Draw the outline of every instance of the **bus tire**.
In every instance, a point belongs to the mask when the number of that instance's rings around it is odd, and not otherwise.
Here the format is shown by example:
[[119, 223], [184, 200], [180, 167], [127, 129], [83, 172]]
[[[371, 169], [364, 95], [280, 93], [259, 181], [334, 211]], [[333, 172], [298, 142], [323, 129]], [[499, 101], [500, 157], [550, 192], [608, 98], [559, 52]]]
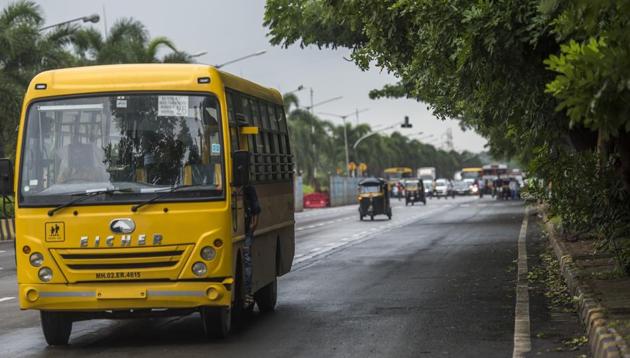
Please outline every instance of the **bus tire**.
[[229, 335], [231, 328], [232, 320], [230, 307], [202, 307], [200, 312], [205, 336], [209, 339], [224, 339]]
[[275, 279], [270, 283], [260, 289], [255, 293], [254, 297], [260, 311], [264, 313], [273, 312], [277, 303], [277, 278], [273, 278]]
[[72, 329], [72, 325], [73, 323], [71, 318], [67, 313], [50, 311], [41, 311], [40, 314], [42, 328], [46, 342], [52, 346], [60, 346], [67, 345]]

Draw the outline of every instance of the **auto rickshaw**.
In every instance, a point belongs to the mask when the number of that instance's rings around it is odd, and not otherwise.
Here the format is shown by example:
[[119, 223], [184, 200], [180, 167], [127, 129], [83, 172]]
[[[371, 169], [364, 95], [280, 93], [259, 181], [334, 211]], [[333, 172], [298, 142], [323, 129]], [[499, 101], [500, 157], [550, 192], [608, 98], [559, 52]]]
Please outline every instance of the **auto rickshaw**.
[[405, 193], [405, 204], [406, 206], [410, 204], [413, 206], [416, 202], [421, 202], [426, 206], [426, 200], [424, 188], [424, 184], [420, 180], [416, 179], [408, 179], [404, 181]]
[[361, 221], [365, 216], [369, 216], [372, 221], [375, 215], [386, 215], [391, 221], [392, 211], [390, 203], [390, 192], [388, 187], [388, 183], [384, 180], [379, 178], [367, 178], [359, 181], [359, 195], [358, 199], [359, 203], [359, 215]]

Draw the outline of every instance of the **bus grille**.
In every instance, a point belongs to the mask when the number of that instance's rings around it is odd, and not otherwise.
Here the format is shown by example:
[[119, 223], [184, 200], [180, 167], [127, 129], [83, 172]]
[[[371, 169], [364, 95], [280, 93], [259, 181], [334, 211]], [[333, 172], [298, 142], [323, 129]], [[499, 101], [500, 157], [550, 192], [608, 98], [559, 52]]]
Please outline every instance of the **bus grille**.
[[150, 247], [111, 248], [91, 249], [52, 249], [51, 252], [60, 264], [71, 282], [76, 282], [93, 280], [95, 272], [111, 271], [118, 272], [134, 270], [135, 271], [144, 272], [143, 278], [160, 279], [175, 279], [181, 265], [189, 255], [193, 245], [179, 245], [177, 246]]

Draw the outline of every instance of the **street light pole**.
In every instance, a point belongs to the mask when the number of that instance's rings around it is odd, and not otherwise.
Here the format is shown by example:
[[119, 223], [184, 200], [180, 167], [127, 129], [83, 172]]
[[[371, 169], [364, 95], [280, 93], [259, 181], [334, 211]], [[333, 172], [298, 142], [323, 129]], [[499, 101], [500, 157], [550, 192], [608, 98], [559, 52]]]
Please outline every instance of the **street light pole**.
[[215, 65], [215, 68], [219, 69], [225, 66], [244, 60], [253, 57], [259, 56], [264, 54], [268, 51], [264, 50], [262, 50], [251, 54], [228, 61], [221, 64]]
[[80, 17], [65, 21], [55, 24], [43, 27], [39, 29], [40, 32], [56, 27], [70, 24], [71, 23], [81, 21], [85, 23], [88, 22], [95, 23], [99, 22], [100, 18], [101, 17], [97, 14], [92, 14], [92, 15]]
[[320, 113], [320, 114], [338, 117], [342, 119], [343, 124], [344, 136], [344, 144], [345, 154], [346, 170], [347, 176], [350, 176], [349, 161], [349, 151], [348, 144], [347, 131], [346, 118], [355, 113], [358, 119], [358, 115], [361, 111], [362, 112], [369, 110], [367, 108], [359, 111], [358, 108], [355, 112], [344, 115], [341, 115], [329, 113]]
[[369, 137], [379, 133], [396, 127], [400, 125], [403, 128], [410, 128], [413, 126], [409, 123], [409, 119], [406, 115], [404, 121], [396, 123], [390, 126], [385, 127], [369, 133], [359, 138], [353, 145], [353, 150], [355, 150], [359, 143], [365, 139]]
[[205, 51], [200, 51], [202, 52], [199, 52], [189, 55], [190, 58], [194, 58], [206, 55], [209, 52]]
[[343, 98], [342, 96], [338, 96], [313, 104], [310, 105], [312, 106], [308, 106], [305, 108], [311, 112], [313, 112], [313, 108], [321, 105], [329, 103], [334, 101], [339, 100]]

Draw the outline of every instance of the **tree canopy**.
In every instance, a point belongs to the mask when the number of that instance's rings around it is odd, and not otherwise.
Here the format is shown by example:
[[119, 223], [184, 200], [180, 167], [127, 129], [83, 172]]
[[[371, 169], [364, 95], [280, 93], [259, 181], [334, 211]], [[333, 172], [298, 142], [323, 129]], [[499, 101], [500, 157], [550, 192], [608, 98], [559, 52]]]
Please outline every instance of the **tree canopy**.
[[[351, 59], [363, 70], [373, 66], [392, 72], [400, 81], [370, 92], [371, 97], [409, 97], [427, 103], [437, 117], [459, 119], [463, 128], [470, 128], [487, 138], [492, 154], [519, 158], [530, 165], [531, 174], [555, 185], [549, 204], [567, 223], [592, 222], [586, 229], [610, 240], [622, 239], [629, 243], [627, 224], [630, 219], [630, 209], [626, 203], [630, 198], [630, 100], [630, 30], [630, 1], [601, 0], [267, 0], [265, 17], [271, 43], [282, 46], [298, 45], [351, 49]], [[586, 176], [595, 176], [601, 185], [585, 189], [581, 181]], [[590, 195], [578, 196], [569, 194], [577, 190], [587, 190]], [[539, 199], [548, 199], [543, 189], [537, 192]], [[602, 197], [601, 201], [583, 199], [595, 196]], [[630, 253], [625, 260], [630, 273]], [[591, 160], [593, 155], [599, 156], [598, 162]], [[571, 229], [581, 230], [576, 223]]]

